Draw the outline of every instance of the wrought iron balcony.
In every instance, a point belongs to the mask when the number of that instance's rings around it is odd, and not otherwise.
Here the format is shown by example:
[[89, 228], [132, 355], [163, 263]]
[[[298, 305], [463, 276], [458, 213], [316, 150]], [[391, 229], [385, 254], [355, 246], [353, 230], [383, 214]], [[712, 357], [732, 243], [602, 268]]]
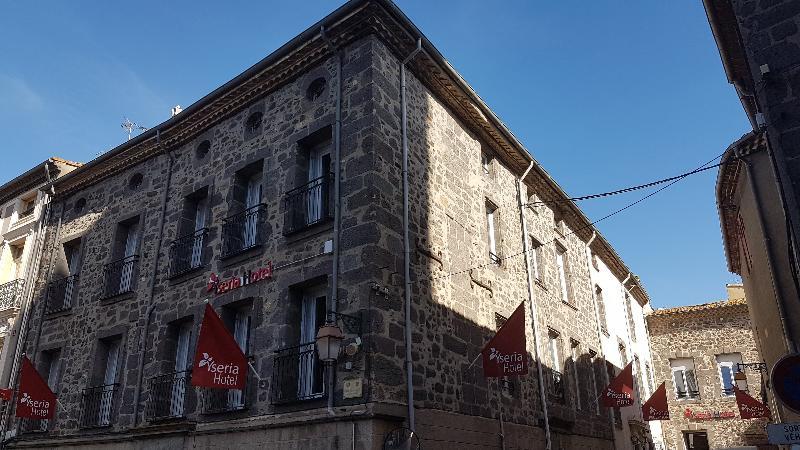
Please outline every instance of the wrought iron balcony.
[[554, 401], [561, 403], [565, 403], [565, 390], [564, 381], [562, 373], [554, 370], [549, 370], [549, 376], [547, 376], [546, 380], [548, 396]]
[[696, 399], [700, 397], [700, 394], [698, 390], [677, 390], [676, 393], [676, 398], [679, 399]]
[[323, 398], [327, 395], [324, 385], [324, 366], [317, 356], [314, 342], [294, 347], [278, 350], [274, 359], [272, 377], [272, 404], [279, 404], [311, 400]]
[[185, 417], [185, 403], [187, 386], [190, 379], [191, 371], [181, 371], [161, 375], [151, 378], [149, 382], [149, 397], [146, 410], [146, 415], [149, 420], [159, 420]]
[[46, 419], [19, 418], [17, 427], [18, 433], [22, 434], [39, 433], [44, 433], [48, 431], [50, 421]]
[[312, 226], [332, 219], [333, 211], [332, 194], [333, 174], [326, 174], [303, 185], [287, 192], [284, 199], [286, 213], [284, 234], [289, 234], [303, 230]]
[[17, 279], [0, 285], [0, 310], [4, 310], [18, 307], [22, 296], [24, 285], [24, 279]]
[[228, 257], [257, 247], [264, 244], [266, 237], [266, 230], [267, 216], [266, 205], [260, 204], [247, 209], [242, 212], [223, 219], [222, 230], [222, 257]]
[[34, 215], [36, 205], [32, 202], [26, 209], [19, 213], [18, 218], [18, 220], [22, 220], [26, 219]]
[[203, 414], [215, 414], [232, 412], [244, 410], [249, 407], [251, 399], [251, 391], [253, 384], [248, 373], [248, 379], [243, 390], [206, 388], [200, 388], [201, 407], [200, 412]]
[[81, 411], [80, 428], [106, 427], [112, 425], [114, 412], [113, 412], [116, 395], [119, 389], [119, 384], [109, 384], [88, 388], [83, 390], [81, 402]]
[[71, 308], [76, 295], [79, 279], [77, 274], [51, 282], [48, 288], [48, 295], [45, 313], [50, 314], [67, 310]]
[[104, 291], [104, 296], [107, 298], [133, 291], [135, 290], [138, 277], [139, 255], [133, 255], [113, 262], [106, 265], [104, 269], [104, 278], [105, 282]]
[[169, 248], [170, 262], [170, 275], [173, 276], [188, 272], [201, 267], [205, 264], [204, 253], [204, 244], [209, 233], [209, 228], [202, 228], [190, 234], [177, 238], [171, 243]]

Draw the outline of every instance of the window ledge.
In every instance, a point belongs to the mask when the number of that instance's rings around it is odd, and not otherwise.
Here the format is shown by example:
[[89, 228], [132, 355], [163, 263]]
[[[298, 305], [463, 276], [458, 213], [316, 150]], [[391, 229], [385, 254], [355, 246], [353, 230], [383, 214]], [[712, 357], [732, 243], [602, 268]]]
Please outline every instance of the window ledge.
[[174, 285], [179, 284], [194, 278], [202, 274], [202, 269], [208, 268], [208, 264], [202, 264], [198, 266], [167, 277], [170, 285]]
[[264, 249], [264, 244], [259, 244], [252, 247], [224, 256], [220, 258], [220, 267], [225, 268], [238, 264], [261, 255]]
[[578, 311], [578, 307], [571, 303], [563, 300], [561, 300], [561, 303], [571, 308], [576, 311]]
[[543, 290], [547, 292], [548, 290], [547, 286], [544, 283], [541, 279], [534, 279], [535, 284], [537, 285]]
[[127, 300], [136, 297], [136, 290], [131, 291], [114, 295], [115, 296], [105, 297], [101, 298], [99, 302], [102, 305], [110, 305], [119, 302]]
[[68, 308], [66, 308], [61, 310], [52, 312], [50, 313], [46, 313], [44, 317], [44, 320], [48, 320], [57, 318], [59, 317], [68, 316], [72, 314], [72, 307]]

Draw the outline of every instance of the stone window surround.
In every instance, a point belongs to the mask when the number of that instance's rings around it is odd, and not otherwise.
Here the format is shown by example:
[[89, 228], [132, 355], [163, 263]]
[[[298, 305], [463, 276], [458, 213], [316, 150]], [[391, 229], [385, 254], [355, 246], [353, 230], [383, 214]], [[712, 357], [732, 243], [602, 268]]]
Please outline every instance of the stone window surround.
[[[697, 401], [700, 397], [699, 393], [701, 389], [698, 382], [696, 372], [696, 365], [693, 356], [688, 357], [672, 358], [669, 359], [670, 375], [670, 382], [672, 383], [673, 391], [673, 399], [680, 401]], [[675, 383], [675, 372], [681, 372], [681, 376], [683, 380], [684, 385], [688, 390], [688, 380], [686, 377], [686, 372], [691, 370], [692, 375], [698, 394], [693, 396], [687, 394], [683, 399], [678, 394], [677, 386]]]

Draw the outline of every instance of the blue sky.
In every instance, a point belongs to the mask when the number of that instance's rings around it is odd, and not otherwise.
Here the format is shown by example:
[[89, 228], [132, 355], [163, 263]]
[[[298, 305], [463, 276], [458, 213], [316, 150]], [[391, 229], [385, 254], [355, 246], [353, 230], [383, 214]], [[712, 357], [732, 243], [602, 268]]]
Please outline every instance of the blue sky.
[[[438, 1], [410, 0], [397, 2], [570, 195], [582, 195], [637, 184], [690, 170], [719, 154], [749, 127], [732, 87], [728, 86], [700, 0], [687, 2], [471, 1]], [[124, 115], [148, 127], [167, 119], [171, 105], [188, 105], [232, 78], [337, 7], [341, 3], [307, 0], [299, 8], [297, 2], [219, 2], [138, 2], [131, 4], [60, 2], [5, 2], [0, 13], [0, 134], [4, 163], [0, 168], [0, 179], [8, 180], [51, 155], [85, 162], [125, 140], [120, 124]], [[637, 206], [598, 225], [630, 267], [642, 278], [656, 307], [696, 303], [725, 298], [724, 284], [738, 280], [726, 270], [714, 197], [714, 170], [685, 180]], [[580, 207], [595, 220], [644, 194], [635, 193], [613, 198], [583, 202]]]

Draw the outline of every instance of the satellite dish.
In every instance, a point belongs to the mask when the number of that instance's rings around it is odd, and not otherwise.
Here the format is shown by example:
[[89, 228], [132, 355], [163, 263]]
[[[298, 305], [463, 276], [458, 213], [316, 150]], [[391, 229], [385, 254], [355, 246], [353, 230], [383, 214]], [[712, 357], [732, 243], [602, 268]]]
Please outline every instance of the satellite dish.
[[401, 427], [393, 430], [386, 434], [383, 446], [383, 450], [421, 450], [422, 446], [418, 435], [408, 428]]

